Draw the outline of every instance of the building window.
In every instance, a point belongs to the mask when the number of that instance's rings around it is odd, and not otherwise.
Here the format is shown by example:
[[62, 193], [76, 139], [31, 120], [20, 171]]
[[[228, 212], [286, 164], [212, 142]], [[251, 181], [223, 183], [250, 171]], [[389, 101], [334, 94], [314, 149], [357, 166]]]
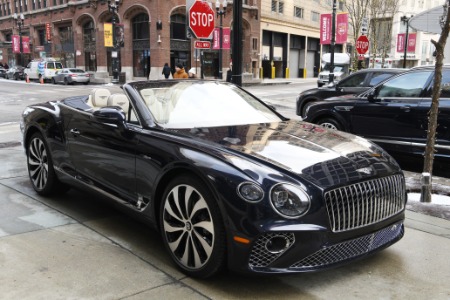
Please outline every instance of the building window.
[[149, 20], [149, 16], [144, 13], [138, 15], [132, 19], [133, 53], [133, 77], [147, 77], [149, 74], [151, 66], [150, 53], [150, 39]]
[[258, 40], [257, 38], [253, 38], [252, 41], [252, 50], [258, 50]]
[[186, 40], [186, 16], [184, 15], [179, 14], [175, 14], [171, 16], [171, 22], [170, 35], [171, 39]]
[[294, 16], [297, 18], [301, 18], [302, 20], [304, 12], [303, 8], [298, 7], [294, 6]]
[[279, 14], [283, 14], [284, 10], [284, 2], [281, 2], [281, 0], [278, 4], [278, 12]]
[[283, 14], [284, 10], [284, 2], [277, 0], [272, 0], [272, 2], [271, 11], [275, 13]]
[[[96, 39], [94, 23], [91, 20], [83, 25], [83, 39], [84, 51], [84, 55], [85, 71], [96, 71], [97, 62], [96, 59], [96, 44], [95, 37]], [[110, 73], [112, 76], [112, 71]]]
[[272, 12], [277, 12], [277, 2], [276, 0], [272, 0], [272, 4], [271, 9]]
[[315, 22], [319, 22], [320, 16], [321, 15], [317, 12], [311, 12], [311, 21]]

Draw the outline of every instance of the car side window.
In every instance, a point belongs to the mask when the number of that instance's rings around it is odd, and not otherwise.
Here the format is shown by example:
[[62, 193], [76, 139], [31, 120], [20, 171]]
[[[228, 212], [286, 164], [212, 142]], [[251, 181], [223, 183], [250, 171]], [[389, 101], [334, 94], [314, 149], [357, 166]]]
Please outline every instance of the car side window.
[[432, 71], [423, 71], [413, 72], [401, 75], [388, 81], [379, 88], [377, 95], [379, 97], [420, 97], [426, 83], [427, 83]]
[[394, 74], [390, 73], [373, 73], [372, 77], [369, 83], [369, 86], [372, 87], [378, 84], [388, 78], [392, 76]]
[[442, 74], [441, 89], [441, 97], [446, 98], [450, 98], [450, 70], [443, 70]]
[[367, 73], [360, 73], [358, 74], [354, 74], [353, 76], [345, 78], [339, 83], [339, 87], [356, 87], [363, 86]]

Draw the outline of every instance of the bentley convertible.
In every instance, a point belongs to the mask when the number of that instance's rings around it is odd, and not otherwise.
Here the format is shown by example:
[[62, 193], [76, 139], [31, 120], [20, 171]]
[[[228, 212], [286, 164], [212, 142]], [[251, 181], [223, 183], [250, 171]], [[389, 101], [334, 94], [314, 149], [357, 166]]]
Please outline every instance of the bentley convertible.
[[266, 104], [241, 88], [226, 82], [195, 80], [129, 82], [122, 87], [123, 93], [115, 94], [104, 88], [95, 89], [88, 95], [67, 98], [29, 106], [23, 112], [21, 125], [30, 181], [35, 191], [42, 195], [61, 193], [73, 187], [89, 192], [101, 194], [160, 231], [164, 245], [176, 265], [188, 275], [200, 278], [212, 276], [224, 268], [239, 272], [268, 273], [289, 273], [321, 270], [341, 265], [388, 247], [402, 238], [406, 195], [404, 175], [396, 162], [381, 148], [365, 139], [343, 132], [325, 129], [318, 125], [286, 119]]

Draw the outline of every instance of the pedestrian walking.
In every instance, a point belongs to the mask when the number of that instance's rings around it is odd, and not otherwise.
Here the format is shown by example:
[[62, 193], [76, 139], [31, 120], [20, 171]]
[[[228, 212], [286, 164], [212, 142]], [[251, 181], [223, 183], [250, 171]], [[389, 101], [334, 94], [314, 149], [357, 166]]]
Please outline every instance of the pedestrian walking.
[[164, 75], [165, 79], [168, 79], [171, 73], [171, 70], [168, 64], [169, 63], [165, 63], [165, 64], [162, 70], [162, 74]]
[[196, 78], [196, 72], [195, 68], [191, 68], [188, 72], [188, 77], [194, 79]]
[[184, 79], [189, 78], [188, 74], [186, 73], [184, 68], [182, 64], [177, 64], [175, 68], [175, 73], [173, 74], [173, 78], [176, 79]]

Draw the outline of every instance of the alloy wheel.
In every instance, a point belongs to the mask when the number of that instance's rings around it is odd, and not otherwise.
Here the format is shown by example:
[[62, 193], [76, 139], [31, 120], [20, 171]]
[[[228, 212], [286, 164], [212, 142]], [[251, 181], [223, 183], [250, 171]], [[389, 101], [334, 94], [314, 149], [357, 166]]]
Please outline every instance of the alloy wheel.
[[33, 184], [38, 190], [42, 190], [46, 187], [48, 179], [48, 167], [49, 169], [47, 151], [43, 141], [39, 138], [35, 138], [29, 143], [28, 156], [28, 166], [29, 170], [30, 178]]
[[172, 188], [165, 199], [163, 210], [163, 231], [169, 248], [172, 254], [181, 266], [189, 270], [197, 270], [203, 267], [209, 261], [214, 249], [214, 241], [215, 237], [214, 222], [210, 209], [202, 194], [192, 186], [181, 184]]

